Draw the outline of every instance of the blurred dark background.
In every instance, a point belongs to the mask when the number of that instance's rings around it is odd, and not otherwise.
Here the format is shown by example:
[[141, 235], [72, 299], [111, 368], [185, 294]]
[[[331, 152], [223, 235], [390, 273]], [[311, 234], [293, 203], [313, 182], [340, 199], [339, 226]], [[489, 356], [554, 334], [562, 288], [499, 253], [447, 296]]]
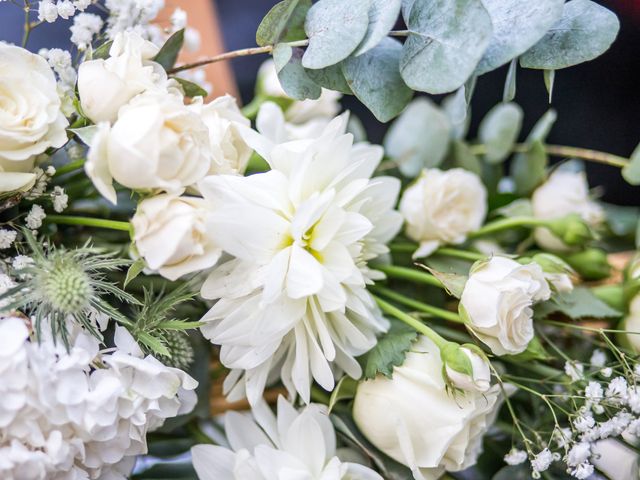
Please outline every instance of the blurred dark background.
[[[594, 61], [556, 72], [552, 107], [558, 111], [558, 120], [548, 139], [549, 143], [553, 143], [597, 149], [628, 157], [640, 140], [640, 0], [598, 0], [601, 4], [614, 11], [620, 17], [621, 29], [618, 38], [609, 51]], [[277, 0], [216, 0], [227, 50], [243, 48], [255, 45], [255, 31], [260, 20]], [[541, 71], [518, 69], [516, 101], [525, 111], [523, 136], [550, 106]], [[630, 186], [624, 182], [618, 169], [590, 163], [587, 168], [591, 185], [604, 187], [604, 200], [621, 205], [640, 205], [640, 188]], [[501, 100], [506, 71], [504, 67], [479, 78], [472, 104], [472, 118], [471, 135], [473, 139], [478, 122], [491, 107]], [[28, 48], [35, 50], [47, 46], [68, 47], [69, 21], [58, 21], [37, 29], [32, 34]], [[235, 59], [232, 64], [244, 104], [252, 98], [256, 72], [265, 56], [255, 56]], [[8, 2], [1, 2], [0, 7], [0, 39], [19, 43], [22, 33], [23, 12]], [[379, 143], [387, 126], [378, 123], [353, 97], [345, 97], [343, 104], [357, 114], [364, 123], [372, 141]]]

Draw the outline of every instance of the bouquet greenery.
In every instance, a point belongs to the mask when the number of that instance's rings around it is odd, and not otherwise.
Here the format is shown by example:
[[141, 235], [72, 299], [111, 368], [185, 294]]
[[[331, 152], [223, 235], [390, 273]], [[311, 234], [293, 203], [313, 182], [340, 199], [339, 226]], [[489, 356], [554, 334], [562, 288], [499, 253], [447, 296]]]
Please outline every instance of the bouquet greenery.
[[[636, 256], [638, 208], [608, 205], [591, 195], [583, 162], [600, 162], [619, 169], [627, 182], [640, 185], [640, 148], [628, 158], [572, 146], [546, 144], [557, 114], [551, 109], [523, 136], [523, 110], [514, 102], [518, 69], [540, 69], [551, 102], [555, 72], [602, 55], [615, 39], [620, 25], [614, 14], [590, 0], [289, 0], [275, 4], [257, 28], [257, 46], [179, 65], [179, 51], [196, 46], [198, 36], [179, 7], [164, 28], [156, 22], [163, 0], [15, 0], [0, 8], [25, 8], [24, 45], [0, 44], [0, 477], [9, 480], [133, 479], [270, 480], [380, 480], [561, 478], [631, 480], [640, 474], [640, 257]], [[255, 98], [241, 110], [229, 94], [209, 101], [200, 66], [259, 53], [271, 55], [258, 72]], [[503, 99], [482, 119], [476, 138], [467, 138], [476, 79], [503, 66], [506, 74]], [[54, 49], [28, 52], [30, 32], [70, 17], [73, 52]], [[381, 146], [370, 144], [361, 122], [339, 105], [343, 95], [354, 95], [380, 122], [392, 122]]]

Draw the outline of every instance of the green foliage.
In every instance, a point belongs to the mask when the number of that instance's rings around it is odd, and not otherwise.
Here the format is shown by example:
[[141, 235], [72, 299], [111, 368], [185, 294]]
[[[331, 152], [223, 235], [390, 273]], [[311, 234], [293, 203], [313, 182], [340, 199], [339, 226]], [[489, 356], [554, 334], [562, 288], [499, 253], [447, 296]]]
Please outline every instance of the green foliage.
[[417, 333], [415, 329], [399, 321], [391, 319], [391, 328], [384, 336], [380, 338], [376, 346], [363, 357], [364, 363], [364, 379], [373, 379], [380, 373], [390, 378], [393, 373], [393, 367], [402, 365], [404, 361], [406, 354], [410, 349], [412, 344], [417, 339]]
[[520, 57], [520, 65], [527, 68], [550, 70], [561, 69], [594, 59], [606, 51], [614, 41], [619, 30], [619, 22], [615, 14], [605, 8], [590, 0], [571, 0], [564, 5], [564, 10], [561, 18], [538, 43]]
[[329, 407], [329, 411], [332, 411], [336, 404], [342, 401], [354, 399], [358, 385], [358, 381], [351, 378], [347, 376], [343, 376], [338, 383], [332, 393], [330, 398]]
[[170, 36], [153, 60], [158, 63], [167, 71], [174, 67], [178, 57], [179, 53], [182, 48], [184, 41], [184, 29], [181, 29]]
[[96, 48], [92, 53], [91, 59], [107, 59], [110, 55], [110, 49], [113, 44], [113, 40], [109, 40]]
[[551, 300], [538, 305], [535, 309], [536, 317], [543, 318], [557, 312], [565, 315], [572, 319], [577, 320], [583, 318], [614, 318], [622, 316], [620, 312], [612, 308], [597, 297], [586, 287], [576, 287], [570, 292], [555, 295]]
[[201, 97], [205, 97], [208, 95], [206, 90], [197, 84], [195, 83], [179, 77], [171, 77], [175, 80], [180, 84], [184, 92], [186, 97], [193, 98], [200, 96]]
[[511, 164], [511, 176], [513, 177], [516, 187], [516, 193], [523, 195], [529, 195], [538, 185], [544, 181], [546, 174], [546, 168], [548, 164], [548, 157], [546, 153], [544, 145], [539, 141], [535, 141], [527, 152], [518, 153]]
[[622, 175], [626, 181], [632, 185], [640, 185], [640, 143], [635, 149], [632, 154], [630, 158], [630, 162], [627, 166], [622, 169]]
[[308, 11], [312, 4], [311, 0], [285, 0], [278, 3], [269, 11], [260, 24], [256, 33], [256, 43], [261, 46], [270, 45], [274, 45], [281, 42], [289, 42], [304, 39], [304, 21]]
[[299, 48], [293, 48], [286, 44], [279, 44], [274, 49], [273, 56], [281, 85], [285, 92], [291, 97], [298, 100], [311, 99], [318, 99], [321, 93], [321, 89], [308, 75], [306, 71], [302, 66], [301, 61], [303, 54], [303, 50]]
[[401, 0], [371, 0], [371, 6], [368, 13], [369, 22], [367, 30], [364, 38], [354, 53], [355, 56], [360, 55], [375, 47], [384, 39], [395, 24], [401, 7]]
[[486, 148], [485, 159], [492, 164], [499, 163], [505, 160], [510, 153], [519, 135], [522, 123], [523, 113], [521, 108], [514, 103], [500, 103], [491, 110], [489, 112], [482, 121], [479, 127], [479, 138]]
[[307, 74], [314, 82], [323, 87], [346, 94], [353, 94], [353, 93], [346, 80], [342, 71], [342, 64], [340, 63], [321, 69], [306, 69]]

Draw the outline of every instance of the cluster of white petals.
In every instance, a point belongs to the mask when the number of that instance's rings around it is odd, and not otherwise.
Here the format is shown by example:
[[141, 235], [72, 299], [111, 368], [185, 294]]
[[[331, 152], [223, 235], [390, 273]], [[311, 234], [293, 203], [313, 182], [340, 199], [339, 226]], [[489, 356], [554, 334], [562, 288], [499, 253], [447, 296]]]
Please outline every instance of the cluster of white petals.
[[230, 448], [210, 445], [198, 445], [192, 448], [193, 463], [200, 480], [261, 480], [284, 479], [327, 480], [382, 480], [381, 476], [365, 466], [340, 460], [336, 454], [336, 436], [325, 406], [312, 404], [297, 412], [284, 398], [280, 397], [278, 401], [277, 419], [265, 403], [260, 403], [252, 410], [255, 420], [242, 413], [230, 412], [225, 415], [225, 429]]
[[347, 114], [332, 121], [318, 138], [276, 144], [248, 129], [243, 130], [249, 143], [272, 166], [269, 172], [243, 177], [227, 175], [210, 176], [198, 184], [201, 192], [212, 207], [211, 223], [216, 231], [216, 241], [223, 250], [234, 257], [214, 270], [202, 287], [202, 294], [206, 299], [220, 299], [204, 318], [203, 334], [215, 344], [221, 345], [220, 357], [223, 364], [233, 370], [226, 380], [225, 390], [233, 400], [247, 395], [252, 404], [260, 397], [265, 386], [279, 376], [291, 394], [299, 393], [305, 402], [309, 401], [311, 380], [315, 379], [325, 390], [333, 390], [336, 367], [355, 379], [361, 375], [361, 368], [355, 358], [372, 348], [377, 343], [376, 336], [388, 327], [365, 287], [377, 273], [368, 269], [368, 261], [388, 251], [386, 244], [401, 227], [401, 216], [393, 210], [400, 186], [396, 178], [371, 176], [383, 156], [382, 148], [366, 144], [353, 144], [353, 136], [345, 133]]
[[0, 318], [0, 477], [4, 480], [76, 480], [85, 479], [124, 480], [133, 466], [134, 456], [147, 452], [146, 433], [162, 425], [165, 419], [190, 411], [195, 404], [196, 381], [181, 370], [167, 367], [151, 356], [144, 356], [126, 330], [117, 328], [116, 339], [121, 348], [109, 353], [99, 351], [98, 341], [84, 333], [78, 333], [68, 351], [59, 341], [57, 345], [50, 339], [43, 339], [41, 343], [29, 340], [29, 331], [22, 318]]

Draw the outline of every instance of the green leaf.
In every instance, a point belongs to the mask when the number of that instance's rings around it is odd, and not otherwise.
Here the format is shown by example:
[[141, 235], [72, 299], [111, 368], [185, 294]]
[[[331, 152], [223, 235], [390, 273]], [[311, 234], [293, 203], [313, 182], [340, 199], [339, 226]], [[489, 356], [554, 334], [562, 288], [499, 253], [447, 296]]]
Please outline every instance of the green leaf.
[[477, 68], [477, 74], [483, 74], [502, 66], [523, 53], [537, 43], [562, 16], [564, 0], [483, 0], [483, 4], [489, 13], [493, 27], [493, 35], [486, 51]]
[[302, 63], [305, 68], [318, 69], [333, 65], [347, 58], [358, 46], [365, 36], [369, 23], [368, 13], [371, 0], [320, 0], [312, 6], [307, 15], [305, 23], [305, 31], [309, 40], [309, 44], [303, 58]]
[[534, 337], [527, 346], [526, 350], [519, 354], [507, 356], [512, 360], [521, 362], [525, 362], [533, 360], [548, 360], [551, 358], [538, 338]]
[[629, 184], [634, 185], [640, 185], [640, 144], [638, 144], [630, 158], [630, 163], [622, 169], [622, 176]]
[[439, 166], [448, 150], [451, 126], [447, 117], [432, 101], [425, 97], [419, 97], [412, 101], [400, 116], [391, 126], [384, 139], [385, 153], [397, 163], [401, 173], [408, 177], [416, 177], [423, 168], [429, 168]]
[[399, 15], [401, 6], [401, 0], [371, 0], [371, 6], [368, 13], [369, 24], [364, 38], [354, 53], [355, 56], [360, 55], [373, 48], [389, 33], [395, 24]]
[[510, 62], [510, 64], [505, 81], [503, 93], [503, 102], [510, 102], [514, 99], [516, 94], [517, 66], [517, 60], [515, 59]]
[[203, 322], [195, 321], [173, 320], [169, 320], [158, 323], [155, 328], [170, 330], [186, 330], [198, 328], [206, 323]]
[[400, 42], [387, 36], [376, 47], [357, 57], [351, 57], [342, 62], [342, 70], [346, 80], [354, 94], [375, 116], [380, 122], [387, 122], [399, 114], [405, 107], [412, 97], [413, 93], [405, 84], [400, 76], [398, 69], [398, 59], [402, 46]]
[[538, 185], [544, 181], [548, 162], [548, 157], [546, 153], [544, 145], [539, 141], [535, 141], [528, 152], [518, 153], [514, 158], [511, 164], [511, 171], [510, 173], [514, 180], [516, 185], [516, 192], [521, 195], [526, 195], [532, 192]]
[[284, 90], [288, 96], [297, 100], [312, 99], [316, 99], [320, 97], [321, 93], [321, 89], [307, 74], [301, 63], [303, 52], [302, 48], [293, 48], [286, 44], [277, 44], [273, 51], [273, 56], [279, 80]]
[[137, 334], [137, 340], [142, 343], [150, 349], [154, 354], [172, 357], [169, 351], [164, 344], [163, 344], [156, 338], [152, 336], [146, 332], [142, 332], [138, 331]]
[[533, 143], [537, 141], [544, 143], [547, 137], [557, 118], [557, 114], [555, 110], [550, 109], [538, 120], [532, 129], [527, 137], [527, 143]]
[[355, 396], [358, 384], [358, 381], [352, 378], [347, 376], [343, 376], [338, 383], [331, 395], [329, 403], [329, 412], [331, 412], [337, 403], [344, 400], [352, 400]]
[[516, 141], [521, 129], [523, 114], [522, 110], [516, 103], [501, 103], [492, 108], [482, 121], [479, 127], [479, 138], [486, 148], [485, 159], [492, 164], [496, 164], [505, 160], [510, 153]]
[[638, 222], [639, 211], [638, 207], [628, 206], [622, 206], [599, 202], [602, 207], [604, 208], [606, 221], [612, 233], [617, 236], [624, 237], [622, 236], [632, 235], [635, 231], [636, 226]]
[[73, 132], [85, 145], [90, 146], [96, 133], [97, 133], [98, 129], [97, 125], [90, 125], [86, 127], [72, 129], [68, 129], [68, 131]]
[[410, 349], [417, 336], [417, 332], [411, 327], [399, 321], [391, 319], [391, 326], [388, 332], [381, 337], [375, 347], [364, 356], [365, 361], [364, 374], [364, 379], [373, 379], [380, 373], [391, 379], [393, 372], [393, 367], [402, 365], [404, 361], [406, 354]]
[[405, 20], [405, 24], [408, 24], [409, 19], [410, 15], [410, 11], [412, 7], [415, 2], [415, 0], [402, 0], [402, 4], [401, 7], [403, 19]]
[[98, 47], [93, 51], [91, 59], [105, 59], [109, 58], [111, 46], [113, 45], [113, 41], [109, 40]]
[[520, 63], [522, 67], [535, 69], [556, 70], [572, 66], [598, 57], [608, 49], [615, 39], [618, 33], [620, 25], [616, 15], [607, 9], [590, 0], [571, 0], [565, 4], [563, 14], [559, 21], [553, 25], [547, 34], [535, 45], [520, 57]]
[[275, 5], [267, 14], [263, 19], [258, 28], [256, 34], [256, 43], [261, 46], [274, 45], [280, 42], [290, 42], [304, 39], [304, 21], [308, 11], [312, 4], [311, 0], [284, 0]]
[[552, 313], [559, 312], [575, 320], [583, 318], [611, 318], [620, 317], [622, 313], [614, 309], [598, 298], [586, 287], [575, 287], [573, 291], [568, 293], [558, 294], [550, 300], [535, 307], [536, 316], [543, 318], [548, 316]]
[[193, 98], [200, 96], [201, 97], [207, 97], [208, 94], [206, 90], [197, 84], [195, 83], [179, 77], [171, 77], [179, 83], [183, 89], [186, 97]]
[[184, 41], [184, 29], [181, 29], [170, 36], [153, 60], [158, 63], [167, 71], [173, 68], [177, 60], [179, 53], [182, 48]]
[[455, 166], [472, 172], [479, 176], [482, 174], [482, 166], [478, 157], [474, 154], [466, 143], [460, 140], [455, 140], [452, 142], [451, 155], [452, 159]]
[[343, 74], [341, 63], [321, 69], [306, 69], [307, 75], [317, 84], [325, 88], [343, 93], [344, 94], [353, 94]]
[[552, 103], [553, 89], [555, 81], [555, 70], [544, 70], [543, 77], [544, 75], [544, 81], [548, 94], [548, 101], [550, 105]]
[[491, 18], [480, 0], [433, 0], [415, 2], [411, 10], [408, 25], [410, 34], [405, 43], [400, 61], [400, 71], [405, 82], [413, 89], [434, 94], [450, 92], [464, 85], [476, 68], [489, 43], [492, 32]]
[[132, 263], [127, 272], [126, 277], [124, 281], [124, 287], [126, 288], [128, 284], [138, 276], [146, 267], [146, 263], [144, 258], [139, 258]]

